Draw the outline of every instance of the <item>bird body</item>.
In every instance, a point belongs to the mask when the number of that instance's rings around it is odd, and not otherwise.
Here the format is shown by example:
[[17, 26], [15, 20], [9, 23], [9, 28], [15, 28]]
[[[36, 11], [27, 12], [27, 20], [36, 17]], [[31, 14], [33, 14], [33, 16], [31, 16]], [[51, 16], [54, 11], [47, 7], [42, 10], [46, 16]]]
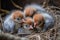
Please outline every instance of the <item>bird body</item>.
[[[3, 31], [6, 32], [12, 32], [10, 33], [14, 32], [15, 24], [17, 22], [21, 22], [21, 21], [23, 18], [23, 12], [19, 10], [13, 10], [15, 11], [11, 11], [13, 12], [5, 18], [3, 25]], [[16, 22], [15, 23], [15, 21], [16, 21]]]
[[44, 18], [45, 22], [44, 26], [43, 31], [45, 31], [49, 28], [52, 28], [54, 24], [54, 18], [50, 15], [46, 13], [42, 13], [42, 15]]
[[[38, 12], [36, 15], [33, 16], [34, 21], [35, 22], [34, 25], [38, 25], [36, 26], [38, 29], [39, 27], [42, 28], [43, 31], [47, 31], [48, 28], [52, 28], [54, 24], [54, 20], [53, 17], [47, 13], [44, 13], [43, 12], [39, 14]], [[39, 25], [39, 26], [38, 26]]]
[[13, 30], [15, 24], [13, 20], [12, 20], [10, 15], [8, 16], [7, 17], [4, 22], [3, 27], [3, 31], [8, 32], [14, 31]]

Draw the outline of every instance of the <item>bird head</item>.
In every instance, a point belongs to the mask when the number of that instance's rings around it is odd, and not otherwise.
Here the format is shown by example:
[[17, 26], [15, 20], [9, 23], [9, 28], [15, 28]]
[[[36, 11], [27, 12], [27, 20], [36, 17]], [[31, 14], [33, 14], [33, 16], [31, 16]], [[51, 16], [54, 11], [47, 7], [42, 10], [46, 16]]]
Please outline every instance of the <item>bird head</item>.
[[19, 10], [16, 10], [12, 12], [12, 18], [14, 21], [21, 22], [21, 21], [24, 17], [23, 12]]
[[24, 10], [25, 16], [30, 16], [31, 17], [36, 11], [36, 9], [32, 7], [26, 7]]
[[42, 27], [42, 26], [44, 22], [44, 17], [40, 14], [38, 13], [33, 16], [34, 23], [34, 27]]
[[26, 28], [31, 29], [33, 29], [33, 23], [34, 23], [32, 18], [30, 17], [26, 17], [25, 20], [25, 22], [24, 22], [26, 26]]

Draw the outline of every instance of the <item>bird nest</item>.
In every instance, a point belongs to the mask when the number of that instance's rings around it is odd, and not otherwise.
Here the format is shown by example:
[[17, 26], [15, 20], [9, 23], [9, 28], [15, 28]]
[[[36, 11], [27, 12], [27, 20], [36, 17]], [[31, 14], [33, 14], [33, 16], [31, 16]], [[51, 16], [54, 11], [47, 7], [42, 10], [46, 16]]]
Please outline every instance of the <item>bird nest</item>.
[[[15, 34], [5, 33], [4, 32], [0, 30], [0, 39], [3, 40], [60, 40], [60, 33], [59, 35], [60, 31], [60, 8], [53, 6], [48, 6], [44, 8], [47, 10], [45, 11], [52, 13], [50, 14], [54, 17], [55, 21], [54, 27], [49, 30], [45, 32], [35, 33], [34, 31], [32, 34], [32, 31], [29, 35], [29, 33], [22, 33], [18, 35], [19, 34]], [[2, 28], [2, 25], [4, 18], [3, 16], [3, 20], [0, 16], [0, 21], [1, 19], [0, 24], [0, 28]], [[9, 11], [3, 10], [1, 11], [5, 11], [7, 12]], [[20, 8], [20, 7], [19, 6], [19, 8]], [[1, 9], [0, 8], [0, 10], [1, 10]]]

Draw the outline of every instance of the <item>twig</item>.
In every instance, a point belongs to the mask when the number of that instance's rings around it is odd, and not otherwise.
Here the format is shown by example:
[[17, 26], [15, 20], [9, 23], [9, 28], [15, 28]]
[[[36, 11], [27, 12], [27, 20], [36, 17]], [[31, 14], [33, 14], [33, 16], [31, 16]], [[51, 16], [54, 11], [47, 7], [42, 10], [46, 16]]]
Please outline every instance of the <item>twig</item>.
[[9, 11], [8, 10], [0, 9], [0, 11], [1, 11], [5, 13], [9, 13]]
[[44, 0], [43, 5], [43, 7], [47, 7], [48, 5], [49, 0]]
[[36, 34], [27, 36], [26, 37], [30, 38], [28, 39], [36, 37], [37, 39], [35, 40], [39, 39], [37, 40], [41, 40], [41, 39], [40, 35]]
[[12, 35], [11, 34], [2, 32], [2, 34], [0, 31], [0, 38], [1, 36], [4, 37], [11, 39], [16, 40], [20, 39], [20, 37]]
[[50, 6], [48, 7], [53, 8], [60, 9], [59, 7], [54, 6]]
[[[7, 39], [8, 40], [29, 40], [29, 38], [25, 37], [20, 37], [16, 35], [13, 35], [9, 33], [5, 33], [1, 31], [0, 33], [0, 37]], [[2, 38], [0, 38], [0, 39], [1, 39]]]
[[0, 16], [1, 26], [0, 24], [1, 28], [0, 29], [2, 29], [3, 23], [3, 21], [1, 15]]
[[18, 5], [17, 4], [12, 1], [14, 0], [11, 0], [12, 4], [17, 8], [22, 9], [24, 9]]

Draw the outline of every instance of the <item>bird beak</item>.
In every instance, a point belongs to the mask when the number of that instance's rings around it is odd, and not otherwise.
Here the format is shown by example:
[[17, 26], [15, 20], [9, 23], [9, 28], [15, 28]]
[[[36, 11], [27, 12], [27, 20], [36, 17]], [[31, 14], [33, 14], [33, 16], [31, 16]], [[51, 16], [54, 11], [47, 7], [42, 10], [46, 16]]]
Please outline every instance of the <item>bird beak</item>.
[[21, 22], [24, 23], [25, 23], [25, 20], [23, 18]]
[[31, 31], [33, 28], [31, 24], [29, 28]]
[[34, 23], [34, 27], [38, 26], [37, 25], [37, 23]]

